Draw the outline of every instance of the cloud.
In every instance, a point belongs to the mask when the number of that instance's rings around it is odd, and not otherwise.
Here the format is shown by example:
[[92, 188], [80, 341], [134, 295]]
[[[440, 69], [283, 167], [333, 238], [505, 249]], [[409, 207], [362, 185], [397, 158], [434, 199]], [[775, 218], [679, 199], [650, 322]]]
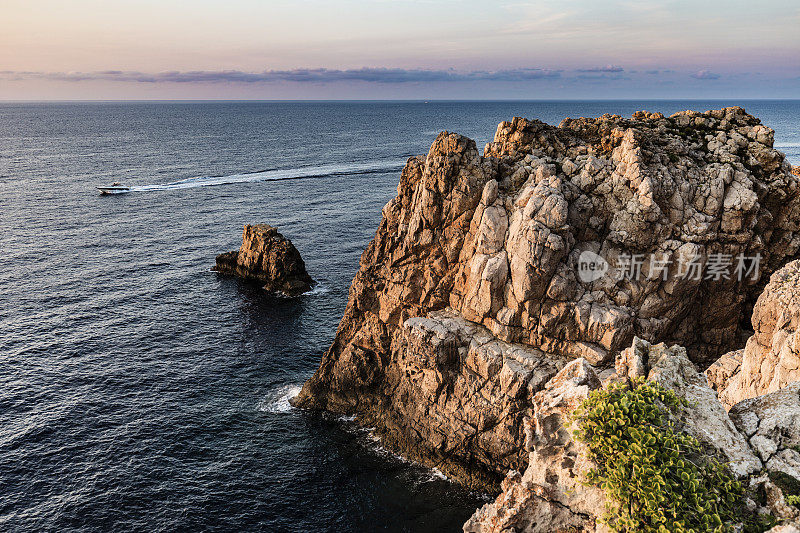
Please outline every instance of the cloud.
[[580, 69], [576, 69], [577, 72], [588, 73], [617, 73], [625, 71], [621, 66], [611, 65], [605, 65], [607, 66]]
[[720, 78], [720, 75], [712, 72], [709, 70], [703, 69], [689, 75], [693, 78], [700, 80], [715, 80]]
[[621, 73], [602, 73], [590, 74], [578, 74], [574, 79], [585, 80], [629, 80], [632, 78], [630, 76], [626, 76]]
[[155, 73], [132, 71], [109, 70], [88, 72], [44, 72], [0, 71], [0, 79], [12, 80], [35, 79], [78, 82], [87, 81], [102, 81], [152, 83], [263, 83], [279, 82], [322, 83], [349, 81], [356, 81], [385, 84], [424, 82], [453, 82], [486, 81], [514, 82], [558, 78], [562, 75], [560, 70], [529, 68], [510, 69], [491, 71], [470, 71], [382, 68], [364, 67], [366, 68], [341, 70], [323, 68], [313, 69], [269, 70], [258, 72], [249, 72], [234, 70], [212, 71], [170, 71]]

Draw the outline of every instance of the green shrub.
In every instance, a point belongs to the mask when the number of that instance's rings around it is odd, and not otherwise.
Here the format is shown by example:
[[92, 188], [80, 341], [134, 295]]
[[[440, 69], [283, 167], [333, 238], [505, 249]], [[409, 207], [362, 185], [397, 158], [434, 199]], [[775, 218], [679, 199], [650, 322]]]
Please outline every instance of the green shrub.
[[658, 384], [639, 380], [631, 387], [621, 384], [593, 392], [571, 416], [577, 427], [574, 437], [587, 445], [590, 457], [598, 466], [587, 473], [588, 483], [600, 486], [605, 492], [610, 504], [603, 519], [616, 532], [685, 532], [730, 531], [735, 523], [741, 522], [741, 505], [744, 489], [724, 465], [703, 455], [700, 444], [693, 436], [675, 430], [667, 411], [675, 412], [687, 404], [686, 400]]

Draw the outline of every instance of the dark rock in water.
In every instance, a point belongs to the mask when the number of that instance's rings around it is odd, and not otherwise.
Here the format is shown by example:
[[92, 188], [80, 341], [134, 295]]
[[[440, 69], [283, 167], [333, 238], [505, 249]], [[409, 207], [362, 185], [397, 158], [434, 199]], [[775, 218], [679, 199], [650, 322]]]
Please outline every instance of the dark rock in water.
[[304, 262], [295, 246], [275, 228], [266, 224], [244, 225], [242, 245], [238, 251], [232, 251], [218, 255], [213, 270], [226, 275], [232, 275], [245, 279], [262, 283], [265, 290], [290, 297], [299, 295], [310, 290], [315, 283], [306, 271]]

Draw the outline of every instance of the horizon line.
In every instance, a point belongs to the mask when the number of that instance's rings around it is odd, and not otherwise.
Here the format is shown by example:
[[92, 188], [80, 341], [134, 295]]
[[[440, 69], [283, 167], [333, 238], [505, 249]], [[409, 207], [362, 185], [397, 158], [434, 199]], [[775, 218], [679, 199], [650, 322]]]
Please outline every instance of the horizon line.
[[641, 98], [643, 97], [629, 98], [545, 98], [541, 99], [515, 98], [483, 99], [466, 98], [462, 99], [420, 98], [407, 99], [385, 98], [366, 99], [362, 98], [342, 99], [222, 99], [196, 98], [174, 99], [6, 99], [0, 98], [0, 104], [27, 103], [327, 103], [361, 103], [404, 102], [411, 103], [480, 102], [626, 102], [645, 101], [649, 102], [666, 101], [724, 101], [728, 100], [749, 101], [800, 101], [800, 98], [768, 97], [764, 98], [744, 97], [726, 97], [716, 96], [712, 97]]

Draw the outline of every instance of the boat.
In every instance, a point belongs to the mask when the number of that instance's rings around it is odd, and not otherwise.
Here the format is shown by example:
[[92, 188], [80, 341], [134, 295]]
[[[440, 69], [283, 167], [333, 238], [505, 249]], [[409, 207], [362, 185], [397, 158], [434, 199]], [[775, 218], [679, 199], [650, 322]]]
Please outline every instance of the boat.
[[125, 186], [118, 182], [114, 182], [111, 186], [104, 186], [96, 187], [102, 195], [111, 194], [118, 194], [125, 193], [130, 191], [130, 187]]

